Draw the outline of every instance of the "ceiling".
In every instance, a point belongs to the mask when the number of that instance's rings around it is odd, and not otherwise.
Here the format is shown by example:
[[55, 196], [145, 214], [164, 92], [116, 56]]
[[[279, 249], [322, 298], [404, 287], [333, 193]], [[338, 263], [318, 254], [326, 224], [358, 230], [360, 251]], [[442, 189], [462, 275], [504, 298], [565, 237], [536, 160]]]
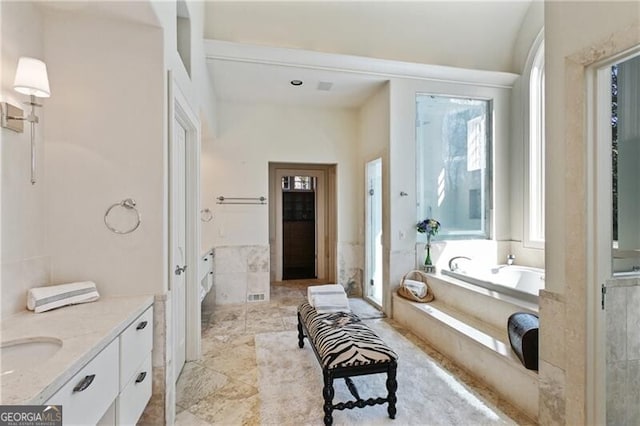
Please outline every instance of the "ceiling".
[[45, 11], [58, 12], [76, 14], [84, 14], [114, 19], [124, 20], [129, 22], [155, 26], [159, 25], [158, 19], [150, 2], [136, 1], [106, 1], [84, 0], [40, 0], [36, 4]]
[[[277, 65], [223, 60], [208, 60], [209, 71], [212, 78], [217, 100], [253, 103], [264, 103], [313, 107], [348, 108], [359, 107], [384, 84], [385, 79], [376, 77], [344, 72]], [[317, 86], [321, 83], [331, 83], [330, 90], [319, 90]], [[304, 83], [299, 86], [292, 85], [291, 80], [299, 80]]]
[[[514, 72], [514, 48], [519, 31], [532, 0], [491, 1], [321, 1], [306, 0], [294, 2], [252, 1], [210, 1], [206, 3], [204, 38], [268, 47], [281, 47], [297, 50], [327, 53], [492, 71]], [[348, 108], [359, 106], [384, 84], [385, 78], [358, 73], [328, 70], [321, 67], [299, 67], [264, 61], [239, 61], [228, 58], [209, 58], [208, 65], [217, 99], [226, 101]], [[318, 82], [333, 82], [331, 91], [317, 91]], [[295, 79], [304, 81], [302, 86], [294, 87], [289, 82]]]
[[513, 58], [515, 42], [533, 0], [471, 1], [444, 0], [440, 1], [264, 1], [213, 1], [206, 2], [204, 38], [267, 46], [292, 48], [418, 63], [507, 72], [519, 72]]

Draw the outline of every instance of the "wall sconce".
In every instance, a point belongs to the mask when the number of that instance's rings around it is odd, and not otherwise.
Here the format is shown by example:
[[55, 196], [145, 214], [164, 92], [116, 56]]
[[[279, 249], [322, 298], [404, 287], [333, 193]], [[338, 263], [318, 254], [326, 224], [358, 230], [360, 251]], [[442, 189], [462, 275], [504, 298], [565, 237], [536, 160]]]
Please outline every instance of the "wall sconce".
[[26, 57], [20, 57], [18, 63], [17, 69], [14, 82], [14, 90], [21, 94], [30, 95], [30, 100], [24, 103], [31, 106], [31, 110], [28, 116], [24, 117], [24, 111], [18, 107], [4, 102], [0, 104], [1, 120], [0, 124], [2, 128], [7, 128], [16, 132], [21, 133], [24, 131], [23, 126], [24, 121], [30, 122], [31, 128], [31, 183], [36, 184], [35, 173], [36, 167], [35, 144], [35, 125], [39, 122], [39, 118], [35, 113], [35, 108], [43, 105], [36, 103], [36, 97], [45, 98], [50, 97], [50, 91], [46, 65], [43, 61], [34, 58]]

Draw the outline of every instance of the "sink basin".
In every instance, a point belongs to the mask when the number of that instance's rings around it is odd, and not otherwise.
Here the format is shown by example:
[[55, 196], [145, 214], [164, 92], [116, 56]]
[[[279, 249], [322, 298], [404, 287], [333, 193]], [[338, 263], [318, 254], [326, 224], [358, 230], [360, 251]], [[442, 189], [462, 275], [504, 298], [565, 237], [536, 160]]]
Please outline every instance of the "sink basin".
[[0, 375], [4, 376], [24, 368], [28, 368], [49, 358], [55, 354], [62, 346], [62, 341], [56, 338], [42, 337], [36, 337], [38, 338], [20, 339], [0, 343]]

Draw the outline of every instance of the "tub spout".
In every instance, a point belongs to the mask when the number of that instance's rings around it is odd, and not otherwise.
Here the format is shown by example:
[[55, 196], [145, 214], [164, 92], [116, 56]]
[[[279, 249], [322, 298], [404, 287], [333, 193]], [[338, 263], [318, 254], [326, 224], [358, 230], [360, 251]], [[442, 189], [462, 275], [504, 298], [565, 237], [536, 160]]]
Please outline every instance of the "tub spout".
[[454, 262], [458, 259], [465, 259], [470, 261], [472, 259], [471, 258], [464, 256], [455, 256], [450, 259], [448, 263], [449, 267], [449, 270], [454, 271], [458, 269], [458, 265], [457, 262]]

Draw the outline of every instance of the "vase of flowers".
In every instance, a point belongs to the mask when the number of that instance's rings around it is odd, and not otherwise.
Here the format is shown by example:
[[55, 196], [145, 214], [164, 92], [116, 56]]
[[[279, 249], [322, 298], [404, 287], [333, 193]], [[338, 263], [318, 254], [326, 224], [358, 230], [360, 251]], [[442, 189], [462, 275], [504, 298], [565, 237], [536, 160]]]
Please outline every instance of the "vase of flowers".
[[424, 265], [426, 270], [430, 271], [434, 270], [430, 256], [430, 245], [431, 237], [435, 236], [438, 232], [440, 227], [440, 222], [435, 219], [431, 218], [427, 218], [417, 223], [416, 228], [419, 233], [423, 233], [427, 235], [426, 254]]

